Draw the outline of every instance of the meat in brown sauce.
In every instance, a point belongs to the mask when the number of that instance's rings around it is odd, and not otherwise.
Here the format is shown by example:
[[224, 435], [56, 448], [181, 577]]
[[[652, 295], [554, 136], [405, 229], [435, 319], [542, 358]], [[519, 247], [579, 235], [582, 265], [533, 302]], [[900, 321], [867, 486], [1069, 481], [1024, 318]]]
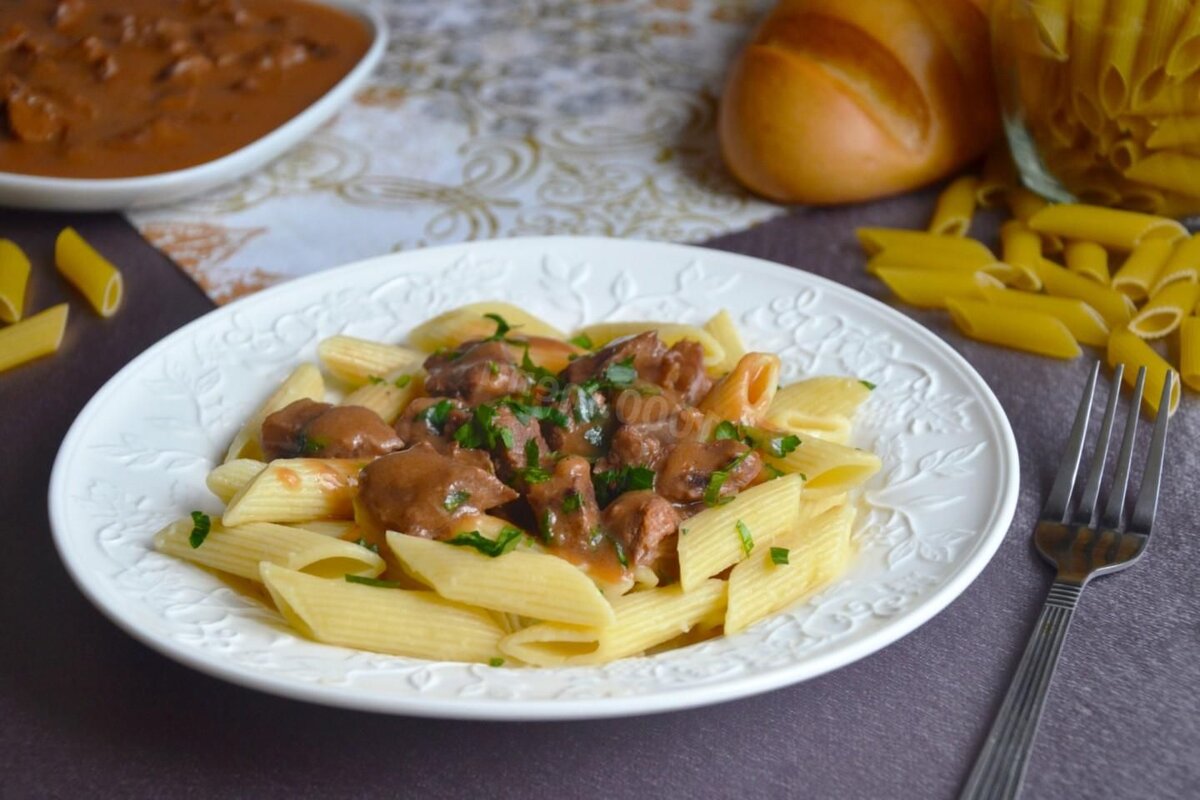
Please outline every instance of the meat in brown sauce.
[[687, 340], [681, 340], [671, 347], [663, 357], [657, 375], [651, 380], [672, 394], [677, 401], [685, 405], [694, 406], [711, 390], [714, 381], [706, 374], [704, 363], [704, 349], [699, 343]]
[[465, 403], [458, 399], [435, 397], [414, 398], [405, 409], [395, 423], [395, 431], [406, 447], [425, 442], [432, 444], [437, 449], [444, 452], [453, 444], [451, 437], [455, 430], [469, 418], [470, 413]]
[[656, 486], [658, 493], [668, 500], [678, 503], [690, 503], [703, 500], [713, 474], [717, 470], [728, 471], [728, 476], [719, 489], [719, 497], [730, 497], [753, 482], [762, 468], [762, 458], [743, 443], [731, 439], [709, 442], [682, 440], [672, 447], [658, 466]]
[[[568, 455], [580, 455], [593, 462], [607, 450], [605, 444], [613, 430], [615, 421], [604, 394], [598, 390], [590, 392], [578, 385], [568, 387], [565, 397], [554, 406], [563, 414], [559, 423], [548, 421], [545, 426], [546, 441], [555, 452]], [[560, 424], [564, 418], [567, 424]]]
[[508, 395], [521, 394], [530, 389], [531, 381], [512, 358], [509, 349], [503, 342], [483, 340], [465, 343], [455, 350], [430, 356], [424, 363], [428, 376], [425, 382], [426, 390], [432, 395], [445, 395], [459, 398], [472, 406], [495, 400]]
[[404, 444], [393, 430], [372, 410], [355, 405], [337, 406], [302, 398], [266, 417], [261, 428], [261, 440], [264, 453], [268, 460], [305, 456], [327, 458], [366, 458], [378, 456], [400, 449]]
[[[497, 430], [506, 430], [512, 443], [510, 448], [505, 441], [499, 441], [491, 452], [501, 477], [510, 482], [515, 478], [519, 470], [540, 466], [543, 458], [549, 454], [549, 449], [543, 437], [537, 420], [530, 418], [523, 423], [509, 407], [501, 405], [497, 408], [490, 424]], [[528, 457], [537, 454], [531, 462]]]
[[430, 443], [421, 443], [408, 449], [379, 458], [368, 464], [361, 473], [359, 501], [370, 523], [379, 528], [427, 538], [443, 539], [452, 537], [454, 522], [461, 517], [484, 512], [516, 499], [518, 494], [500, 481], [489, 471], [457, 457], [438, 452]]
[[657, 377], [661, 361], [667, 349], [654, 330], [615, 339], [591, 355], [581, 357], [572, 362], [560, 375], [566, 383], [582, 384], [591, 379], [600, 376], [608, 366], [632, 359], [632, 365], [643, 379], [650, 380]]
[[597, 537], [602, 537], [600, 515], [591, 478], [591, 466], [587, 460], [578, 456], [568, 456], [557, 463], [549, 479], [529, 487], [527, 498], [535, 517], [542, 539], [553, 546], [579, 552], [594, 549], [599, 543]]
[[[613, 435], [608, 454], [602, 463], [602, 469], [613, 469], [628, 466], [643, 466], [656, 469], [678, 442], [684, 439], [695, 439], [701, 436], [706, 424], [704, 414], [692, 408], [684, 408], [665, 415], [647, 415], [644, 421], [631, 422], [620, 426]], [[634, 416], [635, 420], [644, 418], [639, 416]], [[654, 405], [648, 403], [644, 408]]]
[[628, 561], [632, 565], [654, 566], [673, 556], [680, 519], [679, 515], [671, 503], [650, 489], [623, 493], [603, 511], [602, 517], [604, 529], [622, 544]]

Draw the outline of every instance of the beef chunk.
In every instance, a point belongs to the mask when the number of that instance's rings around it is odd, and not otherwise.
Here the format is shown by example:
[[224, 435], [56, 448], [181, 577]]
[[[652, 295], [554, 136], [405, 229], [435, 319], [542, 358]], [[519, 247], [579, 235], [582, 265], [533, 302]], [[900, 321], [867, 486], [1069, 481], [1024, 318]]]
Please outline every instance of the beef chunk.
[[452, 444], [451, 437], [455, 430], [469, 418], [470, 413], [463, 401], [453, 398], [424, 397], [412, 400], [395, 424], [395, 431], [407, 447], [423, 442], [431, 443], [437, 450], [445, 452]]
[[261, 437], [263, 450], [268, 460], [306, 456], [330, 458], [363, 458], [379, 456], [400, 449], [404, 444], [393, 430], [372, 410], [359, 406], [336, 406], [301, 398], [267, 417], [262, 424]]
[[675, 411], [664, 416], [653, 416], [647, 421], [628, 423], [618, 428], [612, 439], [609, 452], [602, 464], [603, 469], [614, 469], [626, 466], [645, 466], [656, 469], [676, 443], [684, 439], [695, 439], [704, 427], [705, 418], [702, 412], [689, 408]]
[[558, 462], [549, 480], [530, 486], [527, 497], [536, 519], [542, 539], [555, 546], [577, 550], [585, 550], [594, 546], [593, 541], [600, 533], [600, 512], [597, 504], [591, 479], [591, 466], [587, 460], [578, 456], [568, 456]]
[[678, 342], [667, 351], [660, 364], [659, 372], [654, 381], [685, 405], [694, 406], [712, 389], [713, 381], [705, 372], [703, 348], [698, 342], [684, 340]]
[[621, 543], [630, 565], [650, 565], [674, 554], [679, 521], [679, 516], [672, 504], [650, 489], [623, 493], [603, 511], [603, 525], [608, 534]]
[[[501, 405], [497, 409], [491, 421], [492, 427], [497, 430], [507, 430], [512, 442], [511, 448], [502, 440], [491, 453], [501, 476], [507, 480], [511, 480], [519, 470], [532, 466], [540, 466], [541, 460], [549, 451], [536, 419], [529, 418], [523, 423], [512, 410], [506, 406]], [[538, 454], [532, 461], [527, 457], [534, 452]]]
[[565, 426], [548, 419], [544, 424], [546, 439], [552, 450], [569, 455], [578, 455], [593, 460], [604, 453], [603, 445], [612, 429], [614, 420], [604, 395], [598, 391], [588, 392], [580, 386], [569, 386], [564, 398], [555, 405], [567, 421]]
[[659, 463], [656, 487], [659, 494], [671, 501], [679, 503], [697, 502], [703, 499], [713, 473], [719, 470], [727, 470], [741, 456], [745, 455], [729, 473], [719, 491], [721, 497], [732, 496], [754, 480], [762, 467], [762, 458], [739, 441], [727, 439], [713, 442], [686, 440], [678, 442]]
[[650, 380], [657, 376], [661, 360], [667, 351], [666, 347], [653, 330], [639, 334], [631, 335], [614, 340], [593, 354], [576, 359], [561, 373], [561, 377], [566, 383], [582, 384], [590, 379], [600, 376], [609, 365], [616, 364], [631, 358], [633, 365], [641, 377]]
[[516, 499], [517, 493], [502, 483], [489, 471], [461, 457], [473, 451], [466, 451], [455, 456], [439, 453], [430, 443], [421, 443], [406, 450], [385, 456], [368, 464], [361, 473], [359, 499], [371, 522], [380, 528], [428, 538], [450, 538], [455, 520], [464, 516], [480, 513]]
[[525, 393], [532, 383], [513, 359], [507, 346], [501, 341], [476, 341], [465, 343], [453, 352], [433, 354], [423, 363], [428, 375], [425, 382], [426, 390], [432, 395], [446, 395], [460, 398], [473, 406], [509, 395]]

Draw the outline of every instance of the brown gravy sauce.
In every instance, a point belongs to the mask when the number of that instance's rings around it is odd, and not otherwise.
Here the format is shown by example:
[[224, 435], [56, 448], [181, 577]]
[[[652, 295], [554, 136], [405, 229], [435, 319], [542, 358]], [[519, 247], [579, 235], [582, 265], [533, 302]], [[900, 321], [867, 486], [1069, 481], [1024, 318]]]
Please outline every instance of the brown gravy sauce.
[[269, 133], [319, 99], [351, 70], [369, 48], [371, 35], [362, 21], [340, 10], [298, 0], [5, 0], [0, 3], [0, 171], [73, 178], [111, 178], [153, 174], [192, 166], [224, 156]]

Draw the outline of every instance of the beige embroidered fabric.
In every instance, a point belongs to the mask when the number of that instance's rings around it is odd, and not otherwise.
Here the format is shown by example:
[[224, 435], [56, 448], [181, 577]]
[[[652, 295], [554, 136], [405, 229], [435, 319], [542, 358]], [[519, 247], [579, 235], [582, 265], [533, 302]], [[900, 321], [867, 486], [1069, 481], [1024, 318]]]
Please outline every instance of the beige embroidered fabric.
[[128, 215], [143, 235], [172, 258], [219, 304], [283, 280], [386, 252], [461, 241], [525, 235], [582, 234], [692, 242], [749, 226], [779, 213], [780, 208], [747, 195], [721, 165], [714, 127], [716, 104], [726, 66], [770, 0], [532, 0], [528, 2], [377, 0], [390, 25], [390, 43], [382, 64], [369, 85], [322, 130], [267, 167], [198, 199]]

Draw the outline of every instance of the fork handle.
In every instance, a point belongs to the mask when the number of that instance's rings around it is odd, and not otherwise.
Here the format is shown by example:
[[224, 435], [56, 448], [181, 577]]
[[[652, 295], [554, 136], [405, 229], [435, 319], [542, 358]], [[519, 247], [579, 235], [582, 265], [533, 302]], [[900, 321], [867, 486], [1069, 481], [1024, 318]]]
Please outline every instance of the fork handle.
[[1050, 684], [1074, 610], [1083, 585], [1054, 580], [1035, 627], [1000, 708], [959, 800], [1005, 800], [1017, 797], [1028, 762], [1037, 725], [1043, 709]]

